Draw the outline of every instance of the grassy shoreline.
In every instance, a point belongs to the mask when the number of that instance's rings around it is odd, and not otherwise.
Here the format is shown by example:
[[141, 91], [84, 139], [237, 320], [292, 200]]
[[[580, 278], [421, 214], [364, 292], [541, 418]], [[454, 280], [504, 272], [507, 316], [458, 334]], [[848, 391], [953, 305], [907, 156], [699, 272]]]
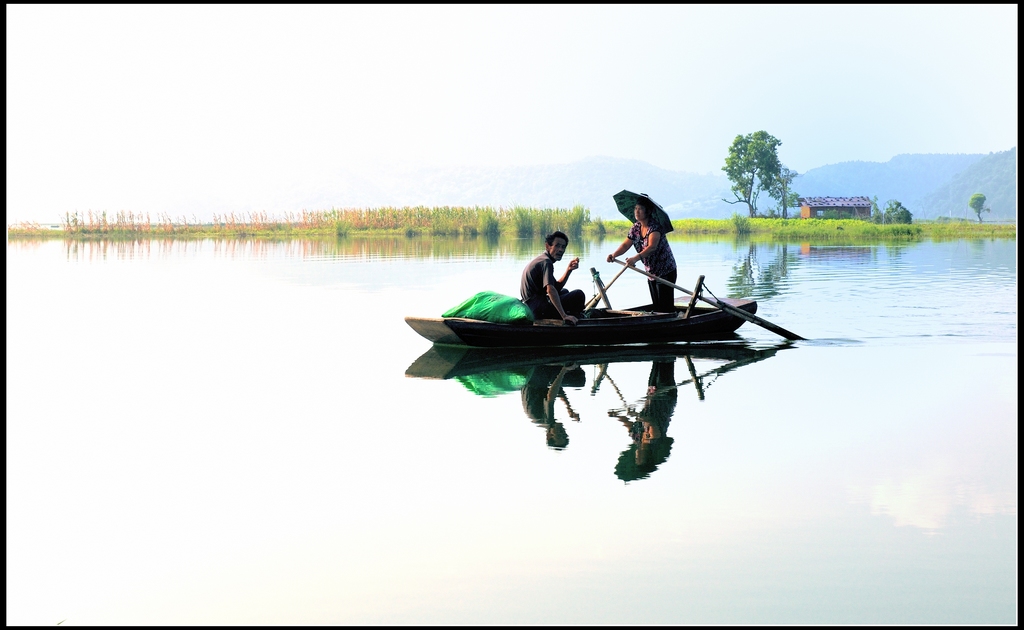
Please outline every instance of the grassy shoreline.
[[[122, 212], [108, 218], [107, 213], [66, 214], [57, 230], [31, 223], [7, 225], [8, 238], [70, 239], [74, 240], [252, 238], [266, 239], [333, 238], [360, 235], [374, 236], [511, 237], [521, 238], [538, 237], [559, 229], [575, 237], [623, 237], [630, 227], [629, 221], [592, 219], [587, 208], [578, 205], [570, 209], [466, 207], [417, 207], [337, 210], [291, 213], [279, 218], [262, 213], [215, 216], [213, 221], [205, 223], [163, 215], [152, 221], [149, 216]], [[854, 219], [808, 219], [750, 218], [735, 216], [730, 219], [682, 219], [673, 221], [672, 239], [685, 235], [701, 236], [705, 235], [778, 240], [899, 240], [975, 238], [1016, 238], [1016, 223], [927, 222], [882, 225]]]

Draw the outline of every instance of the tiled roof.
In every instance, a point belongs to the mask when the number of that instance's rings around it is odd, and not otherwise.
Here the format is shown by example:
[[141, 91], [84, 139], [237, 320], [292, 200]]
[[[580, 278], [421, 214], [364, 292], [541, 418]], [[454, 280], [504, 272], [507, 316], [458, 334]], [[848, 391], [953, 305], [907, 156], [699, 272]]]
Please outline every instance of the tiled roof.
[[800, 197], [798, 201], [801, 206], [818, 207], [871, 207], [871, 201], [869, 197]]

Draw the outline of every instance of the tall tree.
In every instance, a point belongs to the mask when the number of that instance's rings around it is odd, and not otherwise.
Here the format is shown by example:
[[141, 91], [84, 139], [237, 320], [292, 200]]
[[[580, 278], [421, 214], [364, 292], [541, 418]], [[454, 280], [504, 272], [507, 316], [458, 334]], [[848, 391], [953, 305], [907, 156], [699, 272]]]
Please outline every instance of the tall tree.
[[991, 209], [985, 206], [987, 199], [985, 195], [980, 193], [976, 193], [971, 196], [968, 204], [971, 209], [977, 214], [979, 223], [982, 222], [981, 214], [984, 212], [991, 212]]
[[778, 202], [782, 210], [782, 216], [784, 219], [788, 218], [788, 207], [795, 207], [798, 202], [798, 194], [790, 189], [791, 184], [799, 174], [794, 170], [788, 168], [780, 164], [778, 175], [774, 179], [771, 187], [768, 192], [770, 196]]
[[757, 214], [757, 198], [760, 192], [770, 190], [782, 167], [776, 149], [781, 145], [781, 141], [762, 130], [745, 136], [737, 135], [729, 149], [723, 169], [733, 184], [731, 190], [736, 198], [734, 201], [722, 199], [731, 204], [742, 203], [747, 205], [750, 218]]
[[872, 209], [871, 214], [871, 220], [875, 223], [883, 223], [884, 216], [881, 211], [877, 203], [878, 199], [877, 194], [871, 198], [871, 205]]

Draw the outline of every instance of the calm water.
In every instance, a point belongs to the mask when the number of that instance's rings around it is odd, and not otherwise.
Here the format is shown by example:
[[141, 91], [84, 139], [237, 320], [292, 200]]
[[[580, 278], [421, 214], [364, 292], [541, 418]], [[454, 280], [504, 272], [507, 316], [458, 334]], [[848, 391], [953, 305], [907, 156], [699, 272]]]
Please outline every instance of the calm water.
[[[753, 245], [725, 240], [671, 240], [683, 286], [702, 274], [714, 295], [757, 296], [760, 315], [809, 339], [792, 345], [748, 323], [726, 342], [582, 356], [438, 352], [403, 323], [406, 315], [436, 316], [482, 289], [516, 295], [521, 267], [541, 249], [537, 243], [399, 239], [319, 243], [196, 242], [127, 244], [8, 243], [7, 252], [7, 624], [39, 624], [599, 623], [1016, 623], [1017, 529], [1017, 322], [1016, 241], [995, 240], [867, 246]], [[620, 268], [602, 261], [615, 242], [569, 244], [582, 266], [568, 284], [592, 294], [591, 265], [608, 281]], [[646, 302], [646, 280], [628, 272], [608, 292], [616, 308]]]

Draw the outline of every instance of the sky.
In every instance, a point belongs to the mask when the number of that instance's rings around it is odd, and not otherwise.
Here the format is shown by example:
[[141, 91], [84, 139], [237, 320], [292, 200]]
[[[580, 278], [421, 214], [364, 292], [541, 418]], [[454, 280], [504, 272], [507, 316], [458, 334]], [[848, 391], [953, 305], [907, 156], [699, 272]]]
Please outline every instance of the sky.
[[670, 170], [719, 174], [733, 137], [763, 129], [781, 140], [780, 159], [798, 172], [851, 159], [882, 162], [903, 153], [986, 153], [1014, 148], [1017, 141], [1017, 5], [794, 6], [320, 6], [81, 6], [7, 5], [7, 221], [57, 221], [66, 212], [115, 211], [187, 213], [190, 204], [231, 211], [244, 200], [287, 197], [287, 191], [316, 186], [342, 171], [369, 174], [382, 169], [562, 164], [594, 156], [636, 159]]

